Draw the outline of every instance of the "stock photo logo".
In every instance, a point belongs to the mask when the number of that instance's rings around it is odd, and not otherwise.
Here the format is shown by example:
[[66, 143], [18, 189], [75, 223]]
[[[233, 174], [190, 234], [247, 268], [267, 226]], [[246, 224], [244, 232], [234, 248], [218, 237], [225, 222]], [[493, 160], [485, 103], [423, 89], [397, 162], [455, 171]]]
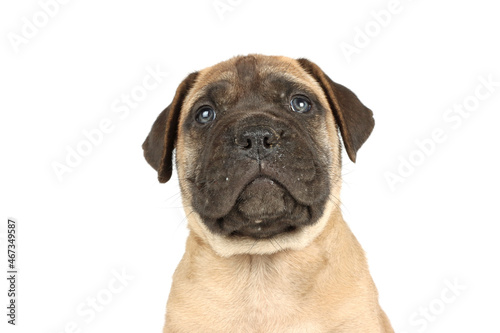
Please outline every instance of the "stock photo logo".
[[65, 5], [71, 1], [69, 0], [42, 0], [38, 1], [39, 9], [29, 16], [28, 17], [24, 16], [20, 18], [21, 26], [17, 32], [8, 32], [7, 37], [15, 53], [19, 53], [21, 46], [27, 44], [37, 36], [39, 35], [40, 31], [44, 29], [51, 21], [53, 19], [58, 16], [61, 9]]
[[79, 140], [73, 145], [65, 145], [65, 157], [59, 160], [52, 161], [51, 166], [58, 180], [62, 182], [67, 174], [73, 173], [76, 168], [82, 164], [85, 158], [91, 155], [95, 148], [99, 146], [105, 141], [105, 137], [114, 131], [118, 123], [122, 122], [130, 116], [132, 110], [137, 109], [143, 101], [147, 98], [149, 93], [158, 88], [169, 74], [161, 70], [160, 66], [156, 64], [156, 68], [148, 66], [144, 69], [146, 73], [141, 82], [133, 86], [128, 93], [123, 93], [118, 97], [114, 99], [110, 106], [110, 110], [115, 116], [115, 120], [110, 117], [103, 117], [94, 128], [88, 129], [83, 129]]
[[[399, 0], [390, 0], [383, 9], [370, 11], [370, 18], [361, 27], [358, 25], [353, 28], [354, 34], [350, 39], [350, 41], [342, 41], [339, 45], [341, 51], [347, 63], [351, 63], [353, 61], [353, 57], [361, 54], [363, 50], [367, 48], [372, 42], [377, 37], [386, 29], [390, 26], [396, 16], [402, 13], [406, 6]], [[410, 2], [413, 0], [407, 0], [404, 2]]]
[[85, 332], [84, 328], [96, 320], [105, 310], [111, 306], [113, 302], [120, 294], [124, 292], [129, 285], [129, 283], [135, 279], [135, 277], [126, 272], [124, 267], [121, 271], [114, 269], [110, 270], [113, 277], [108, 280], [105, 287], [100, 289], [77, 304], [76, 309], [75, 307], [76, 318], [70, 320], [63, 324], [63, 328], [52, 332], [57, 333], [74, 333]]
[[452, 280], [446, 278], [443, 282], [444, 286], [437, 295], [428, 302], [420, 306], [413, 312], [411, 314], [408, 319], [408, 323], [410, 327], [406, 327], [406, 329], [401, 331], [401, 333], [421, 333], [425, 332], [448, 313], [453, 303], [456, 303], [459, 299], [463, 292], [467, 290], [467, 286], [461, 283], [457, 277]]
[[500, 86], [500, 81], [496, 81], [493, 77], [493, 73], [486, 76], [482, 75], [477, 78], [478, 83], [473, 91], [458, 102], [447, 108], [442, 114], [442, 119], [443, 125], [434, 128], [431, 132], [430, 136], [418, 139], [414, 141], [414, 149], [403, 155], [398, 155], [397, 167], [391, 171], [385, 171], [384, 177], [388, 186], [393, 193], [399, 184], [405, 183], [408, 178], [415, 174], [419, 167], [423, 165], [426, 161], [438, 151], [439, 145], [447, 141], [452, 133], [458, 130], [462, 127], [464, 122], [480, 109], [481, 103], [491, 98], [497, 91]]
[[224, 21], [226, 17], [226, 14], [232, 12], [243, 3], [243, 0], [214, 0], [212, 4], [213, 7], [218, 16], [221, 21]]

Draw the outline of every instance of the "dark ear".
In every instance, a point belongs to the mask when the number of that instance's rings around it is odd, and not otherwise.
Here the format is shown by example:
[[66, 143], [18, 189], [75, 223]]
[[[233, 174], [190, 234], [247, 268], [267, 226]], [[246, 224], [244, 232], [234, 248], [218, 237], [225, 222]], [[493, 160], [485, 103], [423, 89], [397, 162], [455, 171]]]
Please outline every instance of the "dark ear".
[[325, 93], [330, 107], [334, 113], [334, 117], [340, 129], [346, 150], [350, 159], [355, 163], [357, 152], [369, 136], [374, 127], [374, 121], [372, 111], [362, 104], [355, 94], [345, 87], [332, 81], [316, 64], [306, 59], [301, 58], [297, 60], [302, 67], [304, 69], [318, 81]]
[[144, 156], [147, 161], [158, 173], [158, 179], [161, 183], [165, 183], [171, 178], [172, 172], [172, 157], [177, 137], [179, 115], [185, 98], [196, 80], [198, 73], [196, 72], [190, 74], [179, 86], [172, 102], [157, 118], [153, 125], [149, 134], [143, 144]]

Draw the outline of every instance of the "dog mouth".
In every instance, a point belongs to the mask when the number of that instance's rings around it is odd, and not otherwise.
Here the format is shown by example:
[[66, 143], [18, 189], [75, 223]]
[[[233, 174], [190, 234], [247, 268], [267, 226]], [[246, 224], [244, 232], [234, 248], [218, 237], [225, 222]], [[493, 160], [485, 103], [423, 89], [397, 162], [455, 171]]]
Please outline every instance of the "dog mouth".
[[279, 234], [296, 232], [303, 226], [309, 224], [313, 218], [313, 213], [311, 207], [299, 203], [282, 184], [274, 179], [266, 177], [257, 177], [244, 187], [232, 208], [228, 214], [216, 220], [217, 228], [223, 235], [231, 237], [247, 237], [258, 239], [271, 238]]

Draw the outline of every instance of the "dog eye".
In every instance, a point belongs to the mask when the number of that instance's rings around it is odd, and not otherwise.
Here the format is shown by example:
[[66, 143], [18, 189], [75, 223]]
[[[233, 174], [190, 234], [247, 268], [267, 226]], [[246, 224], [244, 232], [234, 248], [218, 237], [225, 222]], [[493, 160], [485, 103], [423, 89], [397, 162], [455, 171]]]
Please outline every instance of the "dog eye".
[[209, 106], [202, 106], [198, 111], [196, 115], [196, 121], [201, 124], [205, 124], [212, 121], [216, 118], [216, 112]]
[[290, 104], [291, 109], [295, 112], [302, 113], [308, 112], [311, 108], [311, 103], [307, 97], [300, 95], [296, 95], [298, 96], [295, 96], [291, 99]]

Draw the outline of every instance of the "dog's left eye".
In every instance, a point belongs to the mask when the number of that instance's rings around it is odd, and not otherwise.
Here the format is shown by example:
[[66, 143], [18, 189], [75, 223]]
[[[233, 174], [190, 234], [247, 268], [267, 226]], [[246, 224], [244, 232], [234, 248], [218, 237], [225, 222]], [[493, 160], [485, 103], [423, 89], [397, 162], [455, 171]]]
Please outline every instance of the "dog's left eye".
[[202, 106], [197, 112], [196, 117], [196, 121], [201, 124], [205, 124], [212, 121], [216, 118], [216, 113], [212, 107], [208, 106]]
[[302, 95], [297, 95], [292, 98], [290, 102], [290, 106], [293, 111], [299, 113], [303, 113], [308, 112], [311, 108], [311, 103], [308, 98]]

